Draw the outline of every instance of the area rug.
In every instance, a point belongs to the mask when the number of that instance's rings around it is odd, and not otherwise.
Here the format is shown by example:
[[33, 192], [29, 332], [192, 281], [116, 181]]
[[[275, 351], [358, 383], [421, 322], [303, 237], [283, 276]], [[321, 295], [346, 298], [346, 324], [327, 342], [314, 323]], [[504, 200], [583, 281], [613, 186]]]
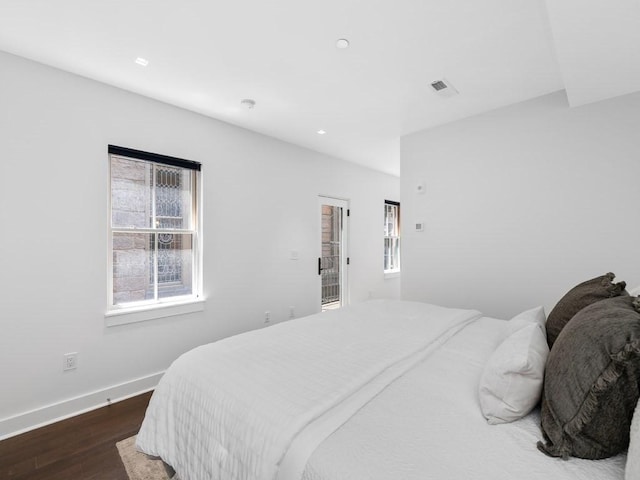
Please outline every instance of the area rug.
[[179, 480], [178, 476], [174, 474], [174, 471], [160, 459], [149, 456], [136, 450], [135, 443], [137, 437], [133, 436], [116, 443], [117, 448], [121, 459], [130, 480]]

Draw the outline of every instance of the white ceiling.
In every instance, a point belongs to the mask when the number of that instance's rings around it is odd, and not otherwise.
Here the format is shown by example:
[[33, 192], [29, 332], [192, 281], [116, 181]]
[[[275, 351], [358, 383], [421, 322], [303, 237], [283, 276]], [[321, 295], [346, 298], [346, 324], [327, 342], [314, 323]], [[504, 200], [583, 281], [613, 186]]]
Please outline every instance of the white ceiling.
[[[549, 0], [549, 12], [544, 0], [322, 0], [0, 0], [0, 49], [324, 153], [390, 173], [399, 175], [399, 136], [566, 88], [571, 102], [576, 105], [638, 90], [640, 29], [638, 0]], [[429, 83], [445, 77], [461, 92], [458, 96], [443, 99], [432, 92]], [[239, 104], [243, 98], [255, 98], [256, 108], [247, 111]], [[344, 51], [336, 48], [335, 41], [346, 37], [352, 46]], [[133, 63], [138, 56], [150, 60], [146, 68]], [[317, 135], [319, 128], [327, 131], [326, 135]]]
[[547, 0], [550, 21], [553, 30], [557, 54], [569, 102], [573, 107], [633, 92], [640, 90], [640, 0], [615, 0], [611, 1], [593, 0]]

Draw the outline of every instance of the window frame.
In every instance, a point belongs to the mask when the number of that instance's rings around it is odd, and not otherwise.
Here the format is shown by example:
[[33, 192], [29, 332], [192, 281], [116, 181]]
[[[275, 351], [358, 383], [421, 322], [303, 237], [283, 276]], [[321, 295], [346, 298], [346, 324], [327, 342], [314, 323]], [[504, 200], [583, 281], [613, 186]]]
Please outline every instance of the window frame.
[[[107, 326], [119, 325], [194, 312], [204, 310], [202, 261], [202, 224], [203, 196], [201, 163], [117, 146], [109, 145], [108, 158], [107, 253], [107, 305], [105, 316]], [[156, 236], [167, 230], [176, 235], [187, 234], [192, 238], [191, 247], [191, 293], [186, 295], [158, 297], [158, 271], [154, 272], [154, 298], [114, 305], [114, 255], [113, 244], [114, 234], [126, 232], [156, 235], [155, 245], [159, 244]], [[113, 185], [112, 170], [112, 161], [114, 157], [135, 161], [143, 161], [151, 164], [155, 183], [156, 169], [168, 166], [190, 170], [191, 223], [190, 228], [184, 229], [157, 228], [154, 224], [145, 228], [113, 226], [112, 194]]]
[[[384, 230], [383, 243], [383, 271], [386, 277], [392, 277], [401, 273], [401, 246], [400, 244], [401, 240], [401, 217], [400, 202], [389, 200], [385, 200], [384, 203], [383, 226]], [[394, 240], [398, 243], [397, 266], [398, 267], [389, 269], [385, 268], [387, 254], [386, 239]], [[387, 214], [389, 206], [396, 208], [396, 226], [395, 224], [396, 235], [387, 235], [387, 231], [386, 227], [388, 218]]]

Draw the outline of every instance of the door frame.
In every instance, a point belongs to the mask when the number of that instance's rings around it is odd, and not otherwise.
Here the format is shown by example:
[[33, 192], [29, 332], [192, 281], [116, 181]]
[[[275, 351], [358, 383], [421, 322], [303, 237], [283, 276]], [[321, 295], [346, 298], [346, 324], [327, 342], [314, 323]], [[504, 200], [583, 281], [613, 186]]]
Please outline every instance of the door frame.
[[[340, 308], [349, 304], [349, 274], [348, 270], [349, 264], [349, 227], [350, 213], [349, 200], [342, 198], [324, 195], [318, 195], [318, 208], [317, 212], [318, 218], [318, 234], [316, 238], [318, 239], [318, 258], [322, 258], [322, 206], [325, 205], [342, 208], [342, 229], [340, 251]], [[317, 299], [318, 311], [322, 311], [322, 276], [318, 273], [317, 288]]]

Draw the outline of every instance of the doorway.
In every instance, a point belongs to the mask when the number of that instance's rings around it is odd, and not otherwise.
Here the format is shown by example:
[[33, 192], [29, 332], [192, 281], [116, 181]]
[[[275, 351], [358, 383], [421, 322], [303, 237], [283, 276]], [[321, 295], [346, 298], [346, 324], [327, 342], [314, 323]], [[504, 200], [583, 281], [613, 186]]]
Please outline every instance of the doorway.
[[318, 258], [318, 275], [320, 280], [321, 312], [342, 307], [348, 303], [347, 267], [349, 263], [349, 259], [347, 255], [348, 221], [349, 214], [348, 201], [341, 199], [319, 196], [321, 229], [320, 254]]

